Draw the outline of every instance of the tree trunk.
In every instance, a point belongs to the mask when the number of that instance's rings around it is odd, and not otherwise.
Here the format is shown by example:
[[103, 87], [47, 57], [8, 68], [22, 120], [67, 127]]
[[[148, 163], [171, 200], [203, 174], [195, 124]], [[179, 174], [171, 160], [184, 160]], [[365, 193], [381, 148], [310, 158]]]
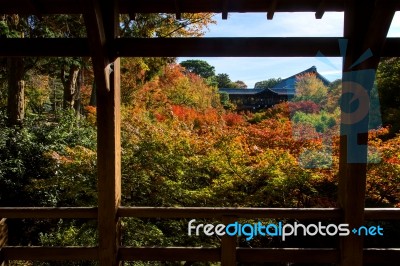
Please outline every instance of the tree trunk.
[[78, 66], [72, 66], [69, 68], [69, 72], [67, 77], [65, 77], [65, 73], [63, 70], [62, 76], [62, 80], [64, 88], [63, 107], [65, 109], [70, 109], [74, 108], [76, 96], [78, 91], [77, 88], [77, 81], [79, 74], [80, 70]]
[[76, 114], [76, 115], [79, 119], [81, 112], [81, 88], [83, 84], [83, 70], [80, 70], [78, 76], [76, 86], [76, 92], [74, 95], [74, 107]]
[[23, 80], [25, 72], [24, 65], [24, 59], [19, 57], [11, 57], [7, 59], [8, 73], [8, 101], [7, 108], [8, 120], [9, 126], [22, 125], [25, 113], [25, 103], [24, 99], [25, 81]]
[[97, 106], [96, 99], [96, 86], [95, 82], [93, 82], [91, 95], [90, 100], [90, 101], [89, 105], [95, 107]]

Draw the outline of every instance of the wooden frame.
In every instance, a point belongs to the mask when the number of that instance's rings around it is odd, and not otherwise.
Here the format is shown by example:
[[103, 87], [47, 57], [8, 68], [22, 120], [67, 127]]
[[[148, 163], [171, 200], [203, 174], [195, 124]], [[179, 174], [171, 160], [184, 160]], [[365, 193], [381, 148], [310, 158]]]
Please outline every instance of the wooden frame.
[[[227, 37], [225, 38], [174, 38], [164, 39], [152, 38], [148, 39], [140, 38], [134, 38], [130, 39], [120, 38], [114, 40], [113, 51], [115, 56], [126, 57], [181, 57], [185, 56], [204, 57], [280, 57], [315, 57], [320, 50], [326, 57], [340, 57], [339, 41], [344, 37], [269, 37], [231, 38]], [[83, 57], [87, 57], [91, 56], [89, 40], [85, 38], [70, 39], [60, 38], [56, 39], [2, 39], [0, 42], [0, 56], [16, 56], [71, 57], [76, 56]], [[400, 57], [400, 38], [387, 38], [380, 54], [384, 57]]]
[[[315, 12], [316, 18], [322, 18], [323, 14], [330, 11], [345, 12], [344, 38], [348, 41], [348, 48], [344, 60], [343, 72], [347, 71], [366, 49], [371, 49], [373, 56], [353, 70], [376, 69], [381, 56], [400, 56], [400, 38], [385, 38], [395, 11], [400, 10], [400, 0], [203, 0], [199, 1], [187, 0], [116, 0], [112, 1], [90, 0], [12, 0], [0, 4], [0, 13], [37, 14], [84, 14], [88, 39], [0, 39], [0, 56], [91, 56], [97, 85], [98, 163], [98, 177], [99, 199], [98, 208], [14, 208], [0, 208], [0, 218], [98, 218], [100, 240], [98, 248], [71, 247], [67, 248], [25, 247], [3, 247], [0, 251], [0, 259], [88, 259], [99, 260], [101, 265], [119, 265], [121, 260], [138, 259], [202, 259], [222, 261], [223, 265], [232, 265], [235, 261], [258, 262], [287, 260], [302, 262], [307, 261], [332, 262], [347, 266], [360, 266], [365, 262], [378, 262], [376, 256], [383, 256], [379, 262], [398, 261], [400, 257], [400, 249], [363, 249], [361, 238], [350, 237], [343, 239], [339, 249], [248, 249], [235, 248], [235, 240], [223, 239], [221, 249], [177, 248], [137, 248], [119, 247], [119, 217], [133, 217], [194, 218], [198, 217], [219, 218], [226, 222], [235, 217], [272, 217], [340, 219], [355, 226], [361, 225], [365, 219], [399, 219], [399, 210], [364, 209], [366, 163], [349, 163], [347, 153], [349, 141], [344, 134], [341, 138], [339, 209], [265, 209], [201, 208], [179, 208], [121, 207], [120, 109], [119, 56], [241, 56], [268, 57], [315, 56], [319, 50], [326, 56], [341, 56], [337, 38], [226, 38], [118, 39], [118, 14], [157, 13], [174, 13], [178, 19], [182, 13], [192, 13], [207, 12], [222, 13], [223, 18], [227, 18], [229, 12], [265, 12], [270, 20], [276, 12]], [[349, 126], [350, 132], [356, 126], [366, 130], [365, 121], [358, 125]], [[360, 142], [365, 141], [365, 134], [360, 136]], [[365, 151], [361, 156], [366, 157]]]

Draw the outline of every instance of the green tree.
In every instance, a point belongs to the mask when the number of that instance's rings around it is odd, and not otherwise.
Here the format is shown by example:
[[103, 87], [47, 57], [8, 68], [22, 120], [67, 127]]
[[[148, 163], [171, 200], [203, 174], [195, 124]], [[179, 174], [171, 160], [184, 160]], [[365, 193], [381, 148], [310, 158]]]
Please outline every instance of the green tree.
[[263, 89], [270, 88], [274, 87], [274, 86], [282, 81], [282, 79], [280, 78], [270, 78], [270, 79], [262, 81], [256, 82], [254, 88], [257, 89]]
[[297, 79], [296, 84], [296, 94], [293, 100], [296, 101], [312, 101], [317, 104], [322, 105], [326, 104], [328, 90], [327, 88], [320, 79], [318, 79], [314, 73], [307, 73], [296, 78]]
[[248, 88], [247, 84], [244, 83], [246, 82], [239, 80], [235, 81], [234, 84], [236, 84], [237, 87], [241, 89], [246, 89]]
[[383, 125], [387, 126], [391, 126], [391, 133], [395, 133], [400, 131], [400, 73], [400, 58], [386, 58], [381, 60], [377, 70], [376, 78], [380, 101], [381, 107], [382, 119]]
[[224, 73], [221, 73], [216, 76], [216, 80], [218, 85], [218, 88], [239, 88], [238, 84], [232, 82], [228, 74]]
[[186, 68], [189, 72], [194, 73], [206, 79], [215, 76], [215, 67], [210, 65], [209, 63], [203, 60], [187, 60], [181, 62], [180, 65]]

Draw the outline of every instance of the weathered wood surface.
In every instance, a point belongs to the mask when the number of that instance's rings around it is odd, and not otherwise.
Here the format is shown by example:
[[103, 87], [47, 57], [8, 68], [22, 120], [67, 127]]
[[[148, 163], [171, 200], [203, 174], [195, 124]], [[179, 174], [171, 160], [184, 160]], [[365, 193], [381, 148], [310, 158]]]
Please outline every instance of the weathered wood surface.
[[241, 218], [280, 218], [303, 219], [321, 219], [325, 220], [330, 219], [341, 219], [341, 209], [331, 208], [241, 208], [219, 207], [182, 207], [178, 208], [170, 207], [120, 207], [118, 210], [118, 217], [131, 217], [154, 218], [207, 218], [222, 219], [223, 216], [235, 216]]
[[[325, 56], [336, 57], [340, 56], [340, 51], [338, 43], [339, 38], [333, 37], [231, 37], [222, 38], [214, 37], [212, 38], [137, 38], [128, 39], [122, 38], [114, 40], [112, 46], [112, 51], [117, 55], [123, 57], [180, 57], [185, 56], [208, 57], [292, 57], [315, 57], [318, 51], [321, 51]], [[37, 39], [2, 39], [0, 43], [0, 56], [37, 56], [50, 57], [61, 56], [70, 57], [75, 56], [86, 57], [91, 56], [89, 39], [81, 38], [67, 39], [63, 38], [45, 39]], [[386, 57], [400, 57], [400, 38], [387, 38], [381, 54]]]
[[0, 216], [8, 218], [23, 218], [46, 219], [74, 218], [93, 219], [97, 219], [97, 207], [0, 207]]
[[3, 247], [6, 246], [8, 238], [8, 230], [5, 218], [0, 218], [0, 266], [5, 266], [7, 265], [7, 261], [5, 259], [3, 252]]
[[[368, 97], [373, 86], [373, 82], [385, 42], [395, 11], [395, 3], [370, 0], [348, 0], [345, 4], [344, 35], [348, 43], [342, 49], [347, 51], [344, 56], [342, 86], [343, 95], [341, 107], [341, 123], [339, 169], [339, 204], [344, 212], [343, 222], [349, 224], [351, 228], [358, 228], [364, 224], [364, 216], [366, 185], [367, 149], [369, 114], [369, 99], [362, 98], [356, 91], [361, 89]], [[363, 266], [363, 254], [364, 238], [353, 234], [341, 238], [340, 249], [341, 253], [340, 260], [340, 266]], [[359, 98], [359, 108], [366, 106], [365, 114], [360, 118], [352, 113], [347, 113], [343, 110], [350, 110], [351, 101], [345, 100], [350, 91]], [[371, 56], [367, 57], [357, 64], [358, 60], [365, 52], [370, 52]]]

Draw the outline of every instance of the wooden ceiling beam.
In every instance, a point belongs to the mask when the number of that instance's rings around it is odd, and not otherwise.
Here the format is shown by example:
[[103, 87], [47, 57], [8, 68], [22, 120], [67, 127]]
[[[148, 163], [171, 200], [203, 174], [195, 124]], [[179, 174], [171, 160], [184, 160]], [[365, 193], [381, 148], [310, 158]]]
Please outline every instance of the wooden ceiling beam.
[[[144, 13], [176, 13], [175, 0], [138, 0], [134, 1], [128, 0], [119, 0], [119, 9], [121, 14]], [[35, 4], [43, 7], [43, 14], [83, 14], [86, 0], [35, 0]], [[179, 0], [181, 13], [199, 13], [204, 12], [219, 13], [223, 12], [223, 0], [201, 0], [197, 1], [189, 0]], [[320, 5], [321, 1], [311, 0], [285, 0], [278, 3], [275, 12], [316, 12]], [[268, 12], [269, 3], [265, 0], [231, 0], [227, 12], [261, 12], [263, 13]], [[19, 0], [7, 1], [3, 0], [0, 5], [0, 14], [35, 14], [35, 8], [27, 4], [27, 0]], [[350, 0], [324, 0], [324, 12], [343, 12], [345, 8], [345, 3]], [[400, 11], [400, 0], [386, 0], [385, 3], [394, 6], [396, 11]]]
[[[135, 13], [176, 13], [175, 0], [138, 0], [134, 1], [128, 0], [118, 0], [120, 12], [124, 14]], [[89, 0], [35, 0], [35, 4], [42, 6], [46, 14], [84, 14], [84, 4]], [[181, 13], [198, 13], [202, 12], [223, 13], [224, 0], [201, 0], [197, 1], [189, 0], [179, 0]], [[287, 0], [280, 1], [275, 12], [316, 12], [320, 1], [310, 0]], [[227, 12], [264, 12], [268, 11], [268, 3], [264, 0], [231, 0]], [[34, 8], [26, 4], [26, 0], [14, 0], [12, 1], [2, 1], [0, 8], [0, 14], [35, 14]], [[325, 0], [325, 11], [344, 11], [344, 2], [348, 0]], [[397, 2], [397, 8], [400, 8], [400, 0], [387, 0]]]
[[96, 79], [96, 83], [98, 87], [103, 88], [107, 88], [107, 90], [110, 90], [110, 86], [109, 73], [105, 73], [110, 70], [109, 68], [110, 60], [108, 56], [109, 50], [107, 46], [106, 33], [104, 29], [105, 27], [105, 22], [103, 18], [103, 14], [101, 6], [98, 0], [92, 0], [88, 1], [86, 10], [84, 14], [84, 18], [86, 26], [88, 38], [88, 42], [90, 49], [90, 54], [92, 58], [94, 71]]
[[269, 5], [267, 14], [267, 18], [268, 20], [272, 20], [275, 12], [276, 10], [277, 4], [277, 0], [272, 0]]
[[181, 20], [181, 16], [180, 7], [179, 0], [174, 0], [175, 10], [176, 10], [175, 13], [176, 20]]
[[222, 13], [222, 18], [223, 20], [227, 20], [228, 18], [228, 12], [229, 12], [228, 10], [229, 0], [223, 0]]
[[116, 40], [116, 48], [119, 52], [121, 56], [134, 57], [138, 56], [173, 57], [183, 57], [187, 56], [208, 57], [208, 56], [215, 57], [291, 57], [296, 56], [311, 57], [315, 56], [319, 50], [327, 56], [340, 56], [337, 38], [276, 38], [272, 37], [270, 38], [194, 38], [136, 39], [120, 39]]
[[[293, 56], [300, 57], [314, 57], [319, 50], [326, 56], [331, 57], [340, 57], [338, 38], [334, 37], [299, 37], [287, 38], [275, 37], [267, 38], [261, 37], [259, 38], [169, 38], [159, 39], [155, 38], [149, 39], [126, 39], [122, 38], [114, 40], [113, 49], [114, 53], [122, 57], [148, 56], [173, 57], [185, 56], [204, 57], [210, 56], [221, 57], [289, 57]], [[69, 57], [88, 57], [92, 55], [88, 39], [84, 38], [69, 39], [67, 38], [43, 39], [2, 39], [0, 43], [0, 56], [43, 57], [56, 57], [60, 56]], [[400, 57], [400, 38], [387, 38], [381, 54], [384, 57]]]
[[318, 19], [322, 19], [323, 16], [325, 12], [325, 0], [322, 0], [319, 5], [315, 14], [315, 18]]

